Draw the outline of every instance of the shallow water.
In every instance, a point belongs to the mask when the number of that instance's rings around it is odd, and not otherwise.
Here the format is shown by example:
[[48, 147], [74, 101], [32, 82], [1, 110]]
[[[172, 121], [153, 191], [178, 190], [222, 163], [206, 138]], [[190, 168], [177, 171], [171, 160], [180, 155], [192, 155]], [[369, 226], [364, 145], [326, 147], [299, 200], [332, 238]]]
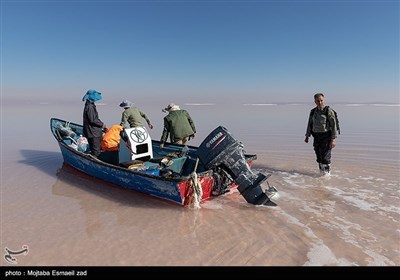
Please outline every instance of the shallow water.
[[[313, 105], [238, 105], [222, 112], [217, 106], [181, 106], [189, 111], [196, 123], [198, 132], [190, 144], [197, 145], [218, 125], [223, 125], [244, 145], [246, 152], [258, 155], [252, 171], [272, 174], [268, 182], [279, 190], [272, 199], [278, 207], [255, 206], [247, 204], [239, 192], [235, 191], [202, 203], [200, 209], [185, 208], [129, 190], [119, 188], [82, 174], [64, 164], [57, 144], [50, 132], [49, 123], [51, 117], [57, 117], [80, 123], [83, 104], [32, 104], [23, 108], [3, 104], [1, 132], [1, 247], [20, 251], [23, 245], [29, 246], [29, 254], [17, 256], [18, 265], [27, 266], [59, 265], [98, 266], [159, 266], [321, 266], [400, 266], [399, 106], [367, 105], [363, 106], [333, 105], [339, 115], [342, 131], [332, 155], [332, 176], [319, 177], [312, 145], [303, 143], [308, 113]], [[142, 108], [149, 116], [155, 127], [149, 134], [157, 140], [161, 135], [163, 115], [160, 104]], [[119, 122], [121, 110], [108, 105], [98, 106], [100, 118], [110, 126]], [[2, 258], [1, 265], [11, 265]]]

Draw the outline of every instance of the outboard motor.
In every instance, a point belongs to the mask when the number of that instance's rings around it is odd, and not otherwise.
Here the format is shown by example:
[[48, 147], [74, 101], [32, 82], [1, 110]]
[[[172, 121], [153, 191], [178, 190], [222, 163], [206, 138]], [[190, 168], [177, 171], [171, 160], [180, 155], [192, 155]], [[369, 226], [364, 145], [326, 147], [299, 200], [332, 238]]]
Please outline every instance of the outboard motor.
[[248, 203], [259, 205], [268, 204], [275, 205], [264, 192], [260, 185], [264, 181], [269, 177], [260, 173], [256, 175], [250, 169], [245, 158], [243, 150], [243, 144], [236, 140], [226, 128], [219, 126], [206, 137], [197, 150], [197, 154], [200, 160], [207, 169], [214, 169], [221, 168], [229, 174], [232, 179], [238, 186], [238, 190]]

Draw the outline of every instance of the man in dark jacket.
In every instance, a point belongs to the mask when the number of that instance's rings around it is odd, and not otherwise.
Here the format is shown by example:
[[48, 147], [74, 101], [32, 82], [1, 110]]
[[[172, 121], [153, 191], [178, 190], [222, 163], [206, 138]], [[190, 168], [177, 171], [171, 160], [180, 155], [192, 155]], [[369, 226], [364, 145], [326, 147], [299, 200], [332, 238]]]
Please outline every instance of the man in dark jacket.
[[329, 175], [331, 170], [330, 163], [331, 165], [331, 150], [336, 147], [337, 129], [336, 119], [333, 111], [327, 106], [325, 106], [324, 99], [324, 94], [320, 93], [314, 94], [314, 100], [316, 107], [311, 110], [309, 116], [307, 128], [304, 141], [308, 143], [310, 135], [312, 135], [314, 139], [313, 143], [314, 149], [319, 167], [320, 173], [323, 175]]
[[89, 145], [91, 150], [91, 156], [98, 157], [101, 152], [101, 143], [103, 134], [103, 130], [107, 130], [106, 126], [99, 118], [95, 103], [97, 101], [102, 99], [101, 93], [92, 89], [87, 91], [87, 92], [81, 101], [86, 101], [83, 113], [83, 134], [88, 140]]
[[178, 144], [184, 144], [191, 139], [195, 137], [196, 129], [193, 121], [189, 114], [186, 110], [182, 110], [178, 105], [171, 103], [162, 111], [170, 113], [164, 117], [164, 125], [163, 132], [161, 138], [161, 142], [160, 147], [163, 148], [169, 134], [171, 143]]

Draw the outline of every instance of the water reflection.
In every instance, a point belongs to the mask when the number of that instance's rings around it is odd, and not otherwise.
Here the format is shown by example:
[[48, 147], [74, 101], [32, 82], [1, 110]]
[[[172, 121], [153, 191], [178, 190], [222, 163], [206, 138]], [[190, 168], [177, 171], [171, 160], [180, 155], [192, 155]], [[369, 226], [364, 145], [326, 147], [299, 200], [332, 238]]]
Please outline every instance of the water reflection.
[[85, 203], [85, 199], [79, 195], [82, 192], [89, 193], [122, 205], [127, 206], [149, 208], [169, 208], [174, 206], [169, 203], [147, 195], [109, 183], [103, 181], [87, 175], [73, 168], [67, 164], [63, 163], [62, 167], [57, 170], [57, 180], [53, 187], [53, 193], [59, 195], [71, 197], [77, 199], [81, 202]]
[[27, 165], [32, 166], [38, 169], [49, 176], [55, 177], [55, 173], [54, 171], [60, 164], [63, 160], [60, 152], [56, 152], [41, 150], [33, 150], [23, 149], [19, 151], [24, 158], [18, 162]]
[[122, 188], [99, 180], [82, 173], [78, 171], [64, 163], [61, 168], [57, 171], [57, 179], [52, 188], [52, 194], [70, 198], [79, 202], [79, 209], [76, 209], [78, 215], [83, 211], [86, 221], [86, 232], [90, 237], [102, 231], [107, 227], [113, 227], [118, 226], [119, 229], [128, 228], [140, 228], [142, 231], [158, 229], [161, 231], [172, 230], [174, 233], [178, 227], [180, 234], [195, 234], [197, 225], [201, 225], [201, 211], [187, 208], [168, 202], [131, 190]]

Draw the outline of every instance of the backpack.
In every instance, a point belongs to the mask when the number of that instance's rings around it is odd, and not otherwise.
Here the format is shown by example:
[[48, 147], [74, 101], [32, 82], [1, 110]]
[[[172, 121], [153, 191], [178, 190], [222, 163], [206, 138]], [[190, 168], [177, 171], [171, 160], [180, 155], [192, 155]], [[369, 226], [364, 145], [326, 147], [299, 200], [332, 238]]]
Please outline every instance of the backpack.
[[123, 127], [119, 125], [115, 124], [116, 125], [112, 125], [110, 129], [105, 133], [102, 139], [101, 146], [102, 150], [107, 151], [118, 151], [118, 145], [120, 141], [121, 138], [120, 133], [123, 129]]
[[[337, 131], [340, 136], [340, 129], [338, 116], [336, 111], [328, 106], [325, 106], [324, 111], [323, 109], [324, 114], [328, 117], [328, 110], [331, 109], [331, 110], [334, 114], [335, 119], [336, 121]], [[310, 113], [310, 117], [312, 118], [315, 112], [316, 108], [316, 107], [312, 109]]]

